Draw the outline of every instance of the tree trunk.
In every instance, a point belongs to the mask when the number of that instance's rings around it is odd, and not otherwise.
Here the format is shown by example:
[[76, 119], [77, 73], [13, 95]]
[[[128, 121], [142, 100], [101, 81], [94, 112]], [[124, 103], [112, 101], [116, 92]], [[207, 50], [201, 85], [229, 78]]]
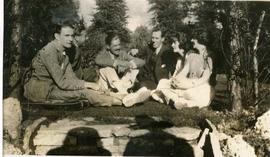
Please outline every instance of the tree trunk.
[[232, 2], [231, 11], [230, 13], [231, 17], [231, 25], [230, 23], [231, 37], [230, 45], [231, 53], [231, 59], [232, 67], [230, 77], [230, 87], [231, 91], [230, 96], [230, 102], [232, 106], [232, 111], [236, 114], [240, 114], [242, 111], [242, 106], [241, 87], [240, 69], [241, 64], [240, 59], [241, 52], [240, 45], [240, 33], [239, 22], [241, 14], [241, 10], [236, 2]]
[[253, 68], [254, 72], [253, 81], [253, 87], [255, 103], [256, 105], [258, 102], [259, 88], [258, 85], [258, 76], [259, 74], [258, 69], [257, 52], [257, 47], [259, 39], [259, 37], [261, 29], [262, 24], [264, 19], [265, 13], [265, 11], [263, 11], [261, 17], [260, 16], [259, 26], [257, 30], [256, 37], [253, 49]]
[[[14, 61], [11, 66], [10, 68], [10, 72], [9, 85], [11, 88], [12, 89], [16, 88], [17, 84], [18, 85], [20, 78], [20, 64], [19, 62], [21, 54], [22, 49], [21, 44], [22, 24], [21, 26], [21, 1], [19, 0], [14, 0], [14, 4], [12, 12], [12, 15], [15, 17], [13, 23], [13, 27], [11, 35], [11, 45], [9, 45], [13, 48], [11, 50], [12, 56], [10, 57], [14, 57]], [[13, 96], [17, 97], [17, 93], [14, 96], [14, 92], [12, 95]]]

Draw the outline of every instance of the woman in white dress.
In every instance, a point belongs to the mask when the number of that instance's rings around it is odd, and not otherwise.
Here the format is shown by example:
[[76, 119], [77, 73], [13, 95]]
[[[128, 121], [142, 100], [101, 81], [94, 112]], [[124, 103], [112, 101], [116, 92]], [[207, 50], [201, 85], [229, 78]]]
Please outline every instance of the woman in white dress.
[[172, 38], [173, 40], [172, 45], [174, 52], [179, 54], [180, 56], [177, 63], [175, 71], [173, 75], [170, 79], [164, 79], [160, 80], [156, 90], [152, 91], [152, 98], [162, 103], [168, 104], [172, 102], [176, 109], [180, 109], [184, 107], [197, 107], [201, 108], [209, 105], [214, 97], [214, 89], [210, 86], [209, 81], [212, 71], [212, 61], [208, 54], [206, 46], [203, 44], [206, 37], [199, 34], [191, 40], [193, 44], [193, 50], [191, 50], [186, 53], [184, 52], [183, 45], [185, 44], [186, 40], [185, 34], [181, 33], [176, 37]]

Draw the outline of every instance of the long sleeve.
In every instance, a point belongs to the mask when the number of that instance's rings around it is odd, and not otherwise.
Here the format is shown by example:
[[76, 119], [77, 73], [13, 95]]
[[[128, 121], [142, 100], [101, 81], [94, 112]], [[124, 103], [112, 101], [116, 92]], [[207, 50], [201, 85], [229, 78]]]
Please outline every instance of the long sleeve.
[[[56, 84], [60, 89], [67, 90], [74, 90], [83, 89], [84, 87], [84, 81], [82, 80], [77, 79], [79, 78], [73, 77], [75, 75], [71, 68], [71, 66], [67, 58], [66, 59], [63, 63], [66, 65], [60, 66], [59, 63], [57, 55], [55, 52], [43, 52], [45, 53], [41, 53], [41, 58], [48, 72]], [[63, 68], [67, 68], [68, 69], [63, 69]]]
[[126, 60], [136, 65], [137, 68], [140, 68], [144, 66], [145, 65], [145, 61], [144, 60], [130, 55], [124, 52], [125, 53], [124, 56], [125, 60]]
[[105, 52], [107, 51], [103, 50], [99, 52], [95, 59], [95, 63], [100, 66], [106, 67], [107, 66], [113, 67], [114, 63], [114, 59], [107, 53]]

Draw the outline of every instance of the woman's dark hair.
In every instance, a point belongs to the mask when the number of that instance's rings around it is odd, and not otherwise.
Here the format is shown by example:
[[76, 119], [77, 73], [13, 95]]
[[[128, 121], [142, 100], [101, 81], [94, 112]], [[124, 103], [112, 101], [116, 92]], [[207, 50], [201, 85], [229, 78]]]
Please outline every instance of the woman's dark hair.
[[193, 39], [197, 39], [198, 43], [205, 45], [207, 47], [209, 44], [209, 32], [208, 34], [207, 30], [201, 29], [196, 29], [192, 32], [191, 36]]
[[114, 32], [109, 32], [111, 33], [108, 33], [105, 39], [105, 44], [107, 45], [111, 45], [112, 40], [115, 38], [119, 38], [120, 40], [120, 38], [119, 34], [118, 34]]
[[185, 50], [186, 51], [192, 48], [190, 47], [192, 46], [190, 40], [188, 38], [187, 34], [183, 32], [179, 32], [172, 34], [172, 35], [169, 40], [169, 42], [172, 44], [176, 39], [179, 43], [179, 48], [181, 48]]

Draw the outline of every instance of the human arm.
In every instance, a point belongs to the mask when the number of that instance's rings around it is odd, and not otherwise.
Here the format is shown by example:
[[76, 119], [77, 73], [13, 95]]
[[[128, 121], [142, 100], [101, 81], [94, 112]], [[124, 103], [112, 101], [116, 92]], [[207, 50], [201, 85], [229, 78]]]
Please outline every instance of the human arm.
[[110, 67], [114, 67], [114, 63], [115, 61], [106, 50], [101, 50], [103, 51], [100, 51], [97, 55], [95, 59], [95, 63], [100, 66], [104, 67], [108, 66]]
[[89, 88], [97, 91], [100, 90], [100, 86], [96, 83], [92, 82], [85, 82], [84, 86], [85, 84], [85, 88]]
[[187, 89], [195, 87], [205, 83], [209, 80], [211, 73], [209, 68], [204, 70], [203, 75], [201, 78], [187, 78], [186, 76], [182, 75], [181, 76], [181, 77], [176, 78], [172, 78], [172, 82], [171, 83], [172, 87], [176, 88], [177, 89]]
[[208, 82], [212, 72], [212, 62], [211, 58], [208, 57], [207, 60], [207, 64], [203, 72], [203, 73], [202, 77], [198, 78], [189, 78], [188, 79], [187, 74], [189, 70], [189, 64], [187, 63], [181, 72], [181, 73], [176, 76], [177, 77], [172, 78], [172, 87], [182, 89], [187, 89], [195, 87], [205, 83]]
[[130, 62], [129, 63], [129, 68], [133, 69], [140, 68], [145, 65], [145, 60], [141, 59], [137, 57], [135, 57], [129, 54], [124, 51], [120, 52], [123, 54], [121, 54], [123, 58], [123, 60]]
[[67, 57], [61, 66], [58, 60], [57, 52], [55, 51], [43, 51], [39, 54], [41, 55], [41, 59], [48, 72], [54, 81], [57, 86], [61, 89], [66, 90], [75, 90], [84, 89], [84, 81], [77, 78], [71, 68], [71, 66]]

